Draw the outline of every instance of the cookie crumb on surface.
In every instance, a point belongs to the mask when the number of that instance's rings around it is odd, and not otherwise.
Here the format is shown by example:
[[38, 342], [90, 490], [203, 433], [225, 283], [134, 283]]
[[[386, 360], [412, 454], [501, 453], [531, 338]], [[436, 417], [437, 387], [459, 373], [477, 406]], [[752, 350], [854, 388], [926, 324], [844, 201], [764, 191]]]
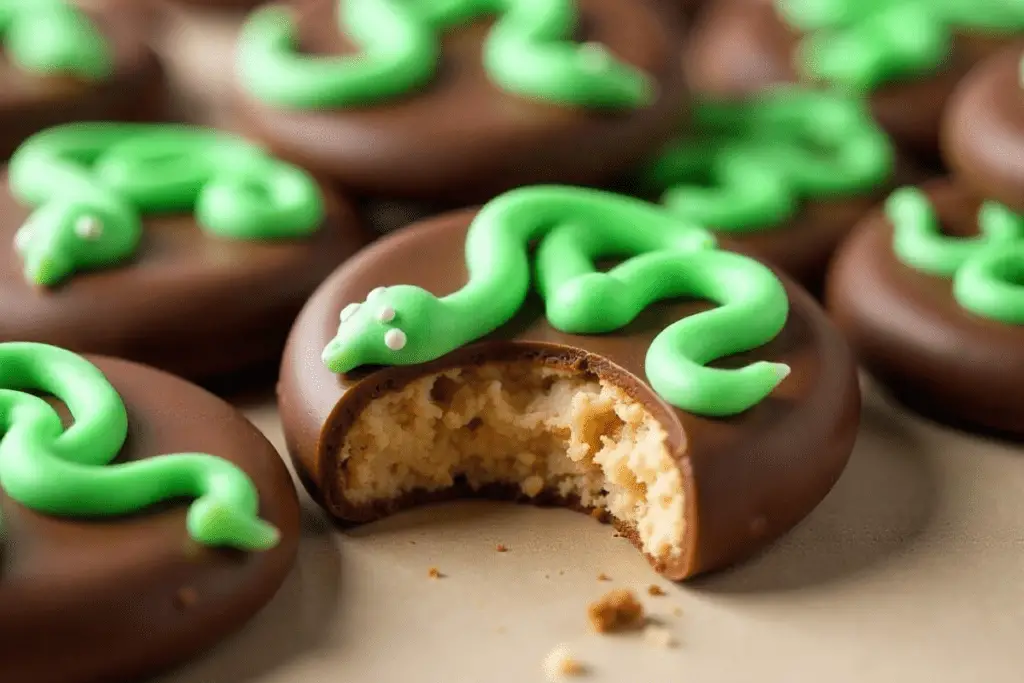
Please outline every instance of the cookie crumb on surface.
[[428, 575], [430, 578], [437, 579], [441, 578], [444, 576], [437, 567], [431, 567], [428, 571]]
[[645, 622], [643, 606], [632, 591], [621, 589], [617, 589], [610, 592], [597, 601], [588, 606], [588, 615], [592, 628], [599, 633], [607, 633], [639, 629]]
[[656, 597], [665, 596], [666, 592], [659, 585], [651, 584], [648, 588], [648, 594]]
[[551, 683], [555, 683], [567, 677], [579, 676], [585, 673], [585, 667], [573, 657], [566, 646], [558, 645], [545, 658], [542, 665], [545, 676]]
[[503, 553], [508, 551], [508, 547], [506, 545], [502, 544], [497, 544], [496, 547], [496, 551], [500, 553]]
[[611, 581], [611, 577], [606, 574], [602, 572], [597, 575], [597, 580], [600, 581]]
[[683, 613], [683, 612], [682, 608], [676, 606], [673, 610], [673, 615], [677, 617], [681, 617]]
[[644, 631], [644, 637], [647, 642], [658, 647], [665, 648], [672, 648], [677, 644], [672, 634], [667, 628], [656, 625], [648, 625]]

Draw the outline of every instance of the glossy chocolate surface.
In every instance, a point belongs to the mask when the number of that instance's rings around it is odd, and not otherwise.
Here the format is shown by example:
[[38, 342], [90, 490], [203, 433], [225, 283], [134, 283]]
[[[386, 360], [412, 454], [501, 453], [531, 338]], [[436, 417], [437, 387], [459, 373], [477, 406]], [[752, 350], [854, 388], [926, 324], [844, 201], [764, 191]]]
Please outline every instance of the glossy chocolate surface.
[[[1024, 437], [1024, 328], [981, 318], [960, 307], [952, 295], [952, 280], [919, 273], [899, 261], [892, 250], [892, 226], [878, 211], [865, 220], [838, 254], [828, 282], [828, 307], [838, 325], [843, 329], [866, 369], [878, 378], [895, 397], [928, 416], [964, 427]], [[962, 186], [943, 180], [925, 186], [941, 217], [946, 232], [957, 237], [977, 234], [976, 215], [979, 201]]]
[[973, 69], [954, 93], [944, 116], [942, 147], [946, 163], [957, 176], [957, 180], [973, 190], [976, 194], [999, 201], [1019, 212], [1024, 212], [1024, 86], [1022, 82], [1021, 63], [1024, 58], [1024, 44], [1018, 44], [1006, 49]]
[[678, 411], [664, 402], [642, 381], [645, 355], [651, 340], [670, 323], [709, 307], [707, 303], [679, 300], [652, 306], [631, 325], [618, 332], [599, 336], [566, 335], [549, 327], [536, 298], [531, 298], [515, 319], [484, 340], [426, 365], [365, 370], [344, 377], [329, 373], [319, 356], [337, 329], [339, 312], [347, 303], [361, 301], [374, 287], [414, 283], [442, 296], [461, 288], [467, 279], [462, 250], [472, 210], [437, 217], [385, 237], [340, 268], [313, 296], [293, 329], [283, 360], [278, 397], [290, 453], [308, 488], [335, 516], [361, 521], [369, 517], [347, 508], [337, 495], [338, 463], [331, 459], [350, 419], [379, 391], [399, 387], [414, 378], [443, 368], [496, 360], [533, 359], [597, 374], [619, 385], [643, 404], [666, 426], [670, 448], [684, 477], [687, 498], [685, 554], [676, 564], [655, 567], [669, 578], [680, 579], [730, 564], [757, 551], [806, 516], [828, 492], [847, 463], [856, 434], [860, 403], [855, 369], [847, 345], [808, 294], [788, 283], [792, 304], [789, 322], [778, 338], [753, 352], [728, 358], [725, 367], [757, 360], [783, 361], [792, 365], [792, 374], [768, 399], [741, 415], [727, 419], [709, 419]]
[[[688, 83], [696, 95], [720, 97], [741, 97], [778, 83], [792, 83], [801, 81], [794, 56], [801, 35], [785, 23], [775, 11], [774, 0], [718, 0], [709, 4], [691, 32], [685, 59]], [[886, 84], [871, 93], [871, 105], [876, 119], [897, 141], [912, 150], [927, 155], [934, 155], [937, 149], [941, 112], [952, 90], [971, 66], [1006, 42], [1006, 37], [961, 34], [956, 37], [952, 55], [943, 69], [919, 78]]]
[[111, 5], [101, 6], [94, 2], [86, 5], [87, 11], [110, 44], [114, 54], [114, 74], [101, 82], [90, 82], [66, 76], [41, 76], [25, 72], [10, 62], [0, 45], [0, 160], [7, 159], [24, 139], [37, 132], [66, 122], [96, 120], [134, 120], [158, 117], [163, 114], [164, 98], [163, 70], [148, 44], [146, 17], [139, 11]]
[[[597, 184], [605, 181], [635, 164], [671, 136], [686, 107], [679, 61], [680, 37], [666, 9], [652, 0], [580, 0], [581, 40], [600, 42], [619, 58], [648, 72], [658, 83], [658, 100], [647, 108], [623, 112], [604, 112], [558, 106], [506, 93], [489, 81], [479, 54], [491, 22], [481, 22], [445, 33], [441, 68], [429, 86], [406, 97], [375, 106], [319, 111], [280, 109], [263, 104], [238, 90], [234, 111], [242, 129], [271, 146], [280, 155], [330, 176], [352, 191], [370, 196], [464, 203], [485, 200], [509, 188], [535, 183]], [[356, 49], [337, 29], [334, 0], [298, 3], [303, 50], [316, 54], [350, 54]]]
[[30, 213], [9, 194], [6, 172], [0, 171], [0, 341], [37, 341], [64, 347], [78, 352], [111, 355], [146, 363], [196, 380], [231, 373], [273, 360], [279, 355], [289, 328], [308, 296], [335, 267], [363, 245], [366, 237], [351, 207], [330, 196], [328, 218], [320, 230], [308, 239], [266, 242], [218, 239], [201, 231], [191, 214], [145, 218], [143, 239], [133, 261], [120, 268], [79, 273], [55, 289], [36, 288], [24, 279], [21, 261], [14, 248], [14, 235]]
[[128, 683], [183, 662], [237, 630], [275, 594], [294, 562], [299, 537], [299, 506], [290, 476], [271, 444], [231, 406], [198, 388], [163, 372], [108, 358], [92, 358], [122, 396], [129, 415], [129, 437], [118, 461], [138, 460], [169, 453], [199, 451], [222, 457], [240, 466], [252, 479], [260, 492], [261, 516], [280, 528], [283, 542], [269, 552], [248, 554], [198, 545], [188, 535], [185, 525], [187, 502], [165, 505], [137, 515], [88, 521], [46, 516], [30, 511], [0, 493], [4, 532], [0, 540], [0, 663], [3, 680], [20, 683]]

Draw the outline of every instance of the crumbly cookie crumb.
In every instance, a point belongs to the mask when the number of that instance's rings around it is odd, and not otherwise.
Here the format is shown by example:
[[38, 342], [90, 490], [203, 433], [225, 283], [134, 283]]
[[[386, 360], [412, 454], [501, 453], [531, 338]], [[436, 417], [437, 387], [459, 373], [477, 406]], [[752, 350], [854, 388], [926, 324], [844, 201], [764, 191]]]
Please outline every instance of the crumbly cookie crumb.
[[611, 577], [606, 574], [602, 572], [597, 575], [597, 580], [600, 581], [611, 581]]
[[433, 579], [443, 578], [444, 576], [437, 567], [431, 567], [428, 571], [428, 576]]
[[607, 633], [639, 629], [645, 622], [644, 608], [632, 591], [618, 589], [610, 592], [588, 607], [588, 615], [592, 628], [599, 633]]
[[658, 597], [665, 596], [667, 593], [659, 586], [655, 584], [651, 584], [648, 588], [648, 594], [651, 596]]
[[508, 551], [508, 547], [506, 545], [502, 544], [497, 544], [496, 547], [496, 551], [500, 553], [503, 553]]
[[576, 677], [585, 673], [585, 667], [579, 661], [574, 658], [567, 647], [563, 645], [558, 645], [544, 659], [542, 666], [545, 675], [548, 681], [555, 683], [567, 677]]

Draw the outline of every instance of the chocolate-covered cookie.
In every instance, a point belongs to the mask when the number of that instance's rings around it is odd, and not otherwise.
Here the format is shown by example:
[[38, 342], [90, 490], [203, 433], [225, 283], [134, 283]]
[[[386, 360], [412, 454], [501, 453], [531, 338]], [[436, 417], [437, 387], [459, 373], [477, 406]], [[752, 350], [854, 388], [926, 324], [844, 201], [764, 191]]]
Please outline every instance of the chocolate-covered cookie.
[[877, 377], [896, 398], [926, 415], [957, 426], [1024, 438], [1024, 285], [1024, 218], [996, 204], [985, 204], [962, 185], [947, 180], [895, 193], [884, 210], [869, 216], [839, 252], [828, 282], [828, 308], [851, 342], [865, 368]]
[[91, 3], [80, 7], [71, 0], [0, 0], [0, 159], [6, 159], [27, 137], [39, 131], [65, 122], [105, 120], [139, 120], [161, 116], [164, 99], [163, 71], [146, 38], [146, 19], [142, 13], [129, 8]]
[[651, 0], [549, 0], [539, 3], [507, 3], [496, 19], [483, 11], [502, 7], [468, 0], [444, 3], [399, 3], [392, 0], [312, 0], [290, 10], [276, 6], [257, 11], [242, 30], [238, 58], [239, 76], [235, 110], [240, 127], [285, 157], [331, 177], [360, 194], [376, 198], [455, 203], [484, 200], [505, 189], [536, 182], [601, 183], [627, 170], [669, 137], [685, 105], [676, 23], [666, 19], [667, 9]]
[[194, 656], [239, 628], [275, 594], [294, 562], [299, 536], [299, 507], [289, 474], [270, 443], [232, 407], [201, 389], [168, 374], [125, 361], [101, 357], [87, 359], [58, 348], [28, 343], [0, 343], [0, 658], [4, 679], [21, 683], [116, 683], [139, 680]]
[[818, 292], [833, 252], [852, 227], [895, 186], [895, 178], [908, 172], [899, 166], [887, 136], [874, 122], [867, 108], [856, 98], [802, 88], [779, 86], [752, 95], [745, 99], [697, 102], [688, 129], [651, 159], [630, 185], [646, 197], [659, 199], [676, 217], [711, 229], [729, 245], [736, 245], [773, 263], [813, 291]]
[[52, 343], [80, 352], [114, 355], [147, 363], [195, 379], [242, 370], [273, 360], [282, 348], [287, 331], [306, 298], [335, 267], [365, 242], [353, 210], [337, 197], [323, 191], [309, 175], [242, 140], [213, 130], [178, 125], [89, 123], [71, 124], [39, 133], [19, 149], [0, 180], [0, 341], [25, 340]]
[[875, 118], [901, 144], [930, 157], [936, 155], [941, 112], [956, 83], [977, 61], [1024, 32], [1024, 13], [998, 0], [955, 0], [938, 4], [911, 0], [808, 2], [800, 0], [720, 0], [710, 5], [691, 35], [685, 59], [689, 83], [697, 93], [714, 96], [744, 96], [771, 84], [797, 82], [817, 83], [868, 93]]
[[[308, 489], [333, 516], [351, 522], [368, 521], [422, 501], [462, 495], [492, 495], [533, 502], [553, 502], [599, 512], [610, 519], [666, 577], [678, 580], [741, 560], [791, 528], [825, 496], [845, 466], [855, 438], [860, 404], [854, 364], [842, 338], [807, 294], [746, 255], [714, 249], [712, 236], [641, 200], [582, 188], [536, 185], [501, 195], [481, 209], [457, 212], [422, 222], [387, 236], [346, 263], [315, 293], [294, 326], [283, 361], [277, 394], [289, 450]], [[594, 259], [627, 258], [607, 273], [597, 272]]]

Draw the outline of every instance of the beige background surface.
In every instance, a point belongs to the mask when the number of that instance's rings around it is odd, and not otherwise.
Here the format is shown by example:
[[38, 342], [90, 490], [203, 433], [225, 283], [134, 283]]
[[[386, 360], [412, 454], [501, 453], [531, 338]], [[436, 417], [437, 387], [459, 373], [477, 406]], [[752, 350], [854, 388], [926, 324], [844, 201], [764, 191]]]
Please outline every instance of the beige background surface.
[[[160, 683], [398, 683], [529, 683], [544, 681], [540, 662], [552, 647], [564, 643], [590, 670], [583, 680], [591, 683], [656, 681], [785, 683], [805, 681], [836, 683], [1014, 683], [1024, 680], [1024, 450], [947, 431], [908, 416], [869, 390], [859, 439], [849, 468], [823, 504], [795, 531], [758, 558], [732, 571], [678, 587], [658, 580], [638, 554], [608, 528], [573, 512], [470, 502], [426, 508], [342, 534], [309, 505], [298, 565], [278, 597], [240, 634]], [[175, 17], [164, 35], [163, 45], [183, 95], [204, 103], [224, 90], [232, 37], [237, 20], [190, 14]], [[660, 648], [637, 636], [598, 636], [587, 632], [586, 604], [614, 586], [637, 589], [649, 610], [679, 640], [677, 648]], [[285, 448], [270, 400], [248, 406], [248, 413], [281, 451]], [[666, 597], [648, 597], [645, 589], [654, 582], [666, 589]], [[447, 576], [433, 581], [426, 573], [434, 565]], [[595, 579], [602, 572], [614, 579], [606, 584]], [[494, 551], [501, 542], [510, 552]]]

